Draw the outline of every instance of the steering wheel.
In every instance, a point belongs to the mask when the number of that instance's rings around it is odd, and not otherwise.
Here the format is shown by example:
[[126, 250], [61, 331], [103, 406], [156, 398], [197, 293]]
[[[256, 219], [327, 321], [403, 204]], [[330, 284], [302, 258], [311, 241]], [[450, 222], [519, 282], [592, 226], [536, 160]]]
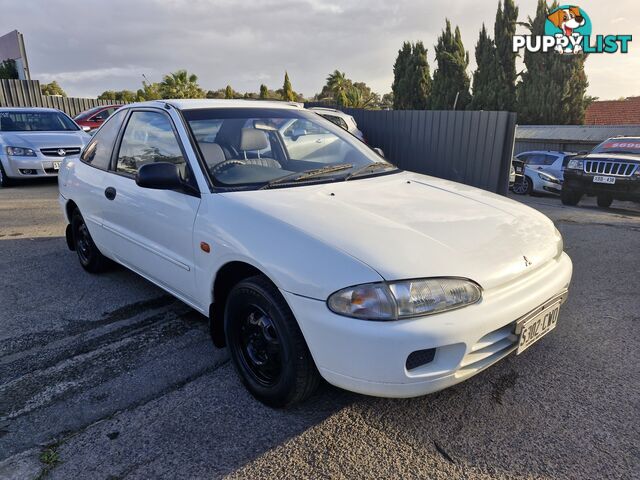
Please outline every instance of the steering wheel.
[[215, 175], [220, 173], [235, 165], [245, 165], [244, 161], [236, 159], [232, 159], [230, 160], [226, 160], [219, 163], [210, 169], [211, 175]]

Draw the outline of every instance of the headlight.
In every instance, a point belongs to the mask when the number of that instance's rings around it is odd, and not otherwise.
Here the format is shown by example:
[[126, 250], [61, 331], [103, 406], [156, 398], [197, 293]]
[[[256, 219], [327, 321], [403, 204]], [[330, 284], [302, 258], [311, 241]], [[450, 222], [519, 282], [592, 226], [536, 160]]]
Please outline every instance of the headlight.
[[567, 167], [569, 169], [577, 169], [582, 170], [583, 168], [583, 160], [579, 159], [572, 159], [568, 162]]
[[455, 278], [431, 278], [384, 283], [384, 282], [360, 285], [343, 289], [331, 295], [328, 299], [327, 304], [330, 310], [338, 314], [351, 317], [370, 320], [391, 320], [428, 315], [458, 308], [478, 302], [482, 295], [480, 287], [472, 281]]
[[15, 156], [36, 156], [36, 155], [35, 151], [29, 148], [7, 146], [6, 148], [6, 152], [8, 155]]
[[542, 172], [538, 172], [538, 174], [539, 178], [545, 181], [553, 183], [558, 183], [559, 185], [560, 181], [558, 179], [552, 176]]

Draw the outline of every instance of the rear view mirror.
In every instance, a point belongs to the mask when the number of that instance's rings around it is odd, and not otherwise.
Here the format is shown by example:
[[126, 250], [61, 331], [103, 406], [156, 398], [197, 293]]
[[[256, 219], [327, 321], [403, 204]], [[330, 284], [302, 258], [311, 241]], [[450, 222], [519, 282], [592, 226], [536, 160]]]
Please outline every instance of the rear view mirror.
[[296, 140], [300, 137], [306, 135], [307, 135], [307, 131], [304, 129], [294, 129], [292, 132], [291, 136], [292, 140]]
[[385, 158], [385, 157], [384, 153], [382, 149], [378, 147], [373, 148], [373, 149], [380, 157]]
[[88, 132], [92, 129], [91, 128], [87, 126], [83, 126], [81, 127], [84, 132]]
[[164, 190], [173, 190], [182, 188], [182, 181], [178, 167], [174, 164], [166, 162], [158, 162], [146, 164], [140, 167], [136, 175], [135, 181], [138, 186], [145, 188]]

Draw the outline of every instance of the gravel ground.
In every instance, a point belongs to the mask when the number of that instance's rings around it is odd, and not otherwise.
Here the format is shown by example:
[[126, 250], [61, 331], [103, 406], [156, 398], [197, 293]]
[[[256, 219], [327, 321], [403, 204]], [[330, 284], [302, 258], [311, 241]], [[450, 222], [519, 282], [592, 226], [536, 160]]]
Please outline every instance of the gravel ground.
[[136, 275], [118, 267], [101, 277], [84, 273], [63, 240], [64, 221], [58, 207], [56, 183], [41, 182], [0, 190], [0, 426], [0, 478], [103, 479], [136, 478], [558, 478], [637, 478], [640, 470], [640, 337], [639, 333], [640, 209], [637, 203], [616, 203], [610, 211], [599, 210], [589, 199], [577, 207], [563, 207], [556, 197], [517, 198], [551, 216], [565, 237], [565, 248], [574, 261], [574, 279], [556, 331], [520, 356], [510, 356], [467, 382], [430, 396], [406, 400], [378, 399], [345, 392], [325, 384], [309, 402], [288, 411], [271, 410], [254, 401], [240, 385], [224, 351], [211, 346], [204, 318]]

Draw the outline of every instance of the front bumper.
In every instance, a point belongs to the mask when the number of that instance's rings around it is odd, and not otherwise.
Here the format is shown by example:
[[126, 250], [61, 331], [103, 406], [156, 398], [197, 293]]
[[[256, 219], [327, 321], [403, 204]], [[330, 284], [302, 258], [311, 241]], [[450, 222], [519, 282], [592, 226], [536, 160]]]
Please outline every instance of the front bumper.
[[562, 189], [562, 184], [558, 183], [552, 182], [542, 179], [536, 175], [537, 178], [534, 180], [533, 187], [533, 191], [537, 192], [544, 193], [560, 194]]
[[[593, 181], [595, 174], [588, 174], [581, 171], [566, 171], [564, 177], [564, 186], [568, 189], [581, 192], [588, 195], [611, 195], [614, 199], [623, 200], [640, 200], [640, 176], [636, 175], [628, 177], [616, 177], [616, 184], [608, 184], [594, 183]], [[608, 176], [604, 173], [603, 176]]]
[[[518, 347], [513, 332], [516, 321], [567, 288], [572, 274], [572, 262], [564, 252], [561, 256], [523, 276], [516, 281], [491, 291], [485, 291], [480, 303], [457, 310], [420, 318], [388, 322], [365, 321], [336, 315], [328, 309], [325, 302], [298, 296], [287, 291], [282, 292], [298, 321], [320, 374], [330, 383], [344, 389], [370, 395], [386, 397], [414, 397], [437, 391], [460, 382], [478, 373], [514, 351]], [[411, 370], [407, 370], [407, 359], [412, 352], [435, 349], [435, 355], [431, 361]]]
[[[6, 154], [1, 154], [0, 159], [7, 176], [13, 178], [27, 178], [50, 177], [57, 177], [60, 166], [65, 157], [49, 157], [42, 155], [38, 152], [36, 157], [20, 157], [10, 156]], [[58, 169], [54, 168], [57, 164]]]

